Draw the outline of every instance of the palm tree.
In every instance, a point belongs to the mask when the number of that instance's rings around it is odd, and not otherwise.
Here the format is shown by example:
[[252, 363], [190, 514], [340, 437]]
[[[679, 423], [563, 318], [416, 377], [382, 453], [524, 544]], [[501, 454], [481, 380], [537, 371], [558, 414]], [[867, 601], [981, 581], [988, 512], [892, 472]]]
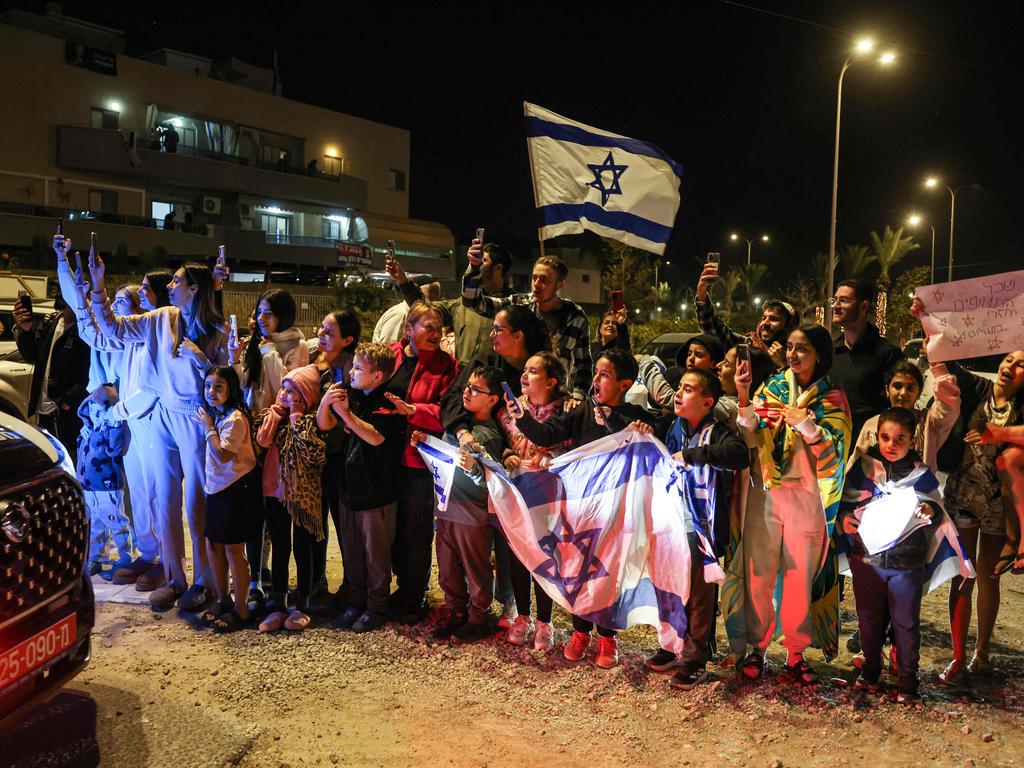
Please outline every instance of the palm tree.
[[818, 303], [823, 303], [826, 299], [825, 292], [826, 294], [830, 275], [838, 264], [839, 256], [834, 256], [830, 262], [828, 254], [821, 252], [817, 252], [812, 257], [810, 261], [810, 272], [812, 280], [818, 291], [817, 295]]
[[869, 266], [877, 261], [876, 257], [867, 246], [856, 244], [846, 244], [841, 248], [840, 255], [845, 277], [849, 279], [860, 279]]
[[878, 297], [876, 305], [876, 324], [884, 336], [886, 329], [885, 319], [886, 315], [887, 296], [890, 283], [890, 270], [911, 251], [921, 246], [910, 237], [902, 238], [903, 227], [894, 230], [886, 224], [881, 238], [875, 231], [870, 232], [873, 254], [880, 267], [880, 274], [877, 281], [878, 291]]
[[725, 312], [730, 313], [732, 309], [733, 298], [743, 279], [743, 274], [737, 266], [730, 266], [720, 278], [718, 284], [721, 288]]
[[741, 278], [741, 284], [743, 285], [748, 306], [753, 306], [754, 293], [756, 286], [764, 276], [768, 269], [767, 265], [756, 263], [751, 264], [739, 267]]

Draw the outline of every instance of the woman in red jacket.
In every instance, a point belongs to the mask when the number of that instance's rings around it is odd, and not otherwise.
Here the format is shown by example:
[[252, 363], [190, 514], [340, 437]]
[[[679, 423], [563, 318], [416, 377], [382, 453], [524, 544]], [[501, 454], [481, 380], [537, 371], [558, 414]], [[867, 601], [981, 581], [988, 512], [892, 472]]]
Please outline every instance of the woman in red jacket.
[[425, 598], [431, 572], [434, 504], [433, 477], [408, 439], [413, 429], [439, 436], [443, 434], [440, 412], [441, 394], [457, 376], [457, 363], [453, 357], [439, 348], [442, 332], [442, 315], [430, 302], [418, 301], [411, 305], [406, 318], [404, 339], [390, 345], [396, 354], [395, 370], [385, 393], [399, 412], [408, 417], [407, 435], [399, 481], [403, 490], [398, 502], [395, 537], [392, 552], [393, 566], [399, 586], [391, 599], [391, 613], [404, 623], [414, 623], [425, 617], [427, 610]]

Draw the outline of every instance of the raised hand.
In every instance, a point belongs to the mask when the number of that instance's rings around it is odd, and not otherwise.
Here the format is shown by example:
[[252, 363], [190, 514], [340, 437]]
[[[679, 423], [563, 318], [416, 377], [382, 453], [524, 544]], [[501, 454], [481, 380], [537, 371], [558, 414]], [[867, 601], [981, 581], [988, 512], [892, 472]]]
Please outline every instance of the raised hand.
[[71, 248], [72, 242], [70, 239], [61, 234], [56, 234], [53, 239], [53, 249], [57, 256], [58, 262], [67, 261], [67, 255]]
[[709, 287], [719, 279], [719, 275], [718, 264], [713, 262], [707, 262], [703, 269], [697, 285], [696, 298], [701, 301], [707, 301]]
[[33, 321], [33, 313], [24, 306], [20, 297], [15, 302], [13, 308], [13, 318], [18, 327], [24, 331], [28, 331], [32, 329]]
[[99, 253], [95, 248], [93, 243], [90, 248], [88, 265], [94, 292], [100, 294], [105, 293], [105, 265]]
[[469, 262], [474, 265], [479, 265], [482, 263], [483, 247], [483, 243], [474, 237], [468, 250], [467, 255]]
[[395, 258], [386, 260], [385, 267], [386, 272], [399, 284], [405, 284], [408, 280], [407, 274], [397, 258]]

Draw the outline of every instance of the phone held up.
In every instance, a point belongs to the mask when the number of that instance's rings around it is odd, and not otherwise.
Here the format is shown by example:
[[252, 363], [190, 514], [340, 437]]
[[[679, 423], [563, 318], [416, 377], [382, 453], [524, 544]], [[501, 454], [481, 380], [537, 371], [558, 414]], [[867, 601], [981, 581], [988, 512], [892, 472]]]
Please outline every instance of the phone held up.
[[31, 314], [33, 311], [32, 296], [27, 290], [20, 290], [18, 293], [18, 299], [22, 307]]
[[523, 412], [522, 407], [517, 400], [508, 382], [502, 381], [502, 387], [507, 399], [511, 404], [506, 403], [506, 406], [513, 415], [522, 415]]
[[394, 240], [388, 240], [386, 245], [385, 254], [385, 267], [389, 272], [395, 262], [395, 250], [396, 244]]
[[619, 290], [614, 290], [609, 293], [611, 311], [616, 313], [625, 308], [623, 291]]
[[718, 252], [708, 252], [706, 260], [707, 264], [719, 265], [721, 261], [721, 254]]
[[740, 363], [745, 363], [749, 367], [751, 360], [750, 346], [747, 344], [739, 344], [736, 348], [736, 359], [737, 365]]

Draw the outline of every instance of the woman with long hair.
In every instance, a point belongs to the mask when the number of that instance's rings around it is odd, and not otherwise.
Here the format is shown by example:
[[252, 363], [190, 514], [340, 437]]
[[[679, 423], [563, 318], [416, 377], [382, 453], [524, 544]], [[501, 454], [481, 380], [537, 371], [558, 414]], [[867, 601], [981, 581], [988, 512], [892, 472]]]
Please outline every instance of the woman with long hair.
[[246, 404], [252, 412], [257, 413], [274, 404], [284, 375], [291, 370], [309, 364], [309, 350], [302, 332], [295, 326], [296, 308], [294, 297], [285, 289], [271, 289], [261, 295], [250, 321], [250, 334], [243, 356], [241, 382], [246, 395]]
[[[150, 601], [156, 609], [168, 609], [177, 601], [183, 610], [195, 611], [207, 603], [212, 594], [205, 584], [208, 575], [205, 539], [205, 456], [204, 433], [193, 417], [203, 402], [203, 384], [207, 371], [215, 365], [228, 364], [228, 328], [214, 304], [214, 277], [208, 266], [188, 262], [174, 272], [167, 286], [169, 305], [136, 316], [118, 317], [113, 314], [105, 285], [105, 267], [98, 253], [90, 252], [89, 267], [93, 284], [91, 300], [98, 327], [102, 334], [125, 343], [144, 345], [152, 367], [147, 380], [140, 383], [141, 389], [157, 396], [152, 415], [152, 452], [150, 456], [156, 481], [163, 566], [167, 582], [150, 595]], [[181, 513], [183, 493], [192, 541], [194, 582], [189, 588], [184, 562], [184, 536]]]

